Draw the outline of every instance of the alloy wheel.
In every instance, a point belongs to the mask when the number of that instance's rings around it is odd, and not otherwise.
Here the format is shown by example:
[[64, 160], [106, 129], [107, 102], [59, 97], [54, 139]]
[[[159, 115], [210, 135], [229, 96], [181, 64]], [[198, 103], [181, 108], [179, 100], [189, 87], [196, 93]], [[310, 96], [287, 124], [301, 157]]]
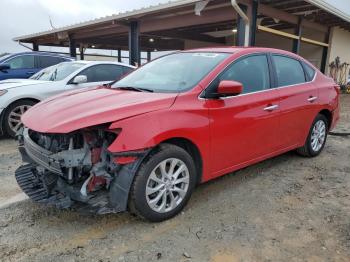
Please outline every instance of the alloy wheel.
[[312, 131], [311, 136], [311, 146], [313, 150], [313, 151], [318, 152], [322, 147], [324, 143], [326, 136], [326, 125], [324, 121], [320, 120], [318, 120], [315, 124]]
[[20, 105], [16, 107], [9, 113], [8, 120], [8, 125], [13, 132], [16, 133], [18, 132], [23, 125], [21, 121], [21, 116], [32, 106], [28, 105]]
[[146, 197], [147, 203], [152, 210], [159, 213], [163, 213], [171, 211], [175, 209], [184, 199], [188, 191], [189, 187], [190, 178], [189, 171], [186, 165], [182, 160], [175, 158], [168, 158], [159, 163], [152, 171], [147, 181], [146, 186]]

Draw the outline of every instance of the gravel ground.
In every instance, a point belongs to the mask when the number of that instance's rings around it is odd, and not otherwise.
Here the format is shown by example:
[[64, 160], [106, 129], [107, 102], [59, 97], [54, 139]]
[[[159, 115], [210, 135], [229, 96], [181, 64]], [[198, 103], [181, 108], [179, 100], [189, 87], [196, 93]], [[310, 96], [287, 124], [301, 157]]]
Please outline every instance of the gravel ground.
[[[350, 261], [350, 138], [329, 136], [324, 152], [318, 157], [310, 159], [300, 157], [291, 152], [244, 169], [199, 186], [182, 214], [166, 222], [154, 224], [143, 221], [126, 213], [116, 215], [96, 216], [84, 216], [71, 211], [61, 211], [44, 207], [27, 200], [13, 204], [0, 210], [0, 261], [151, 261], [155, 260], [168, 261]], [[13, 178], [14, 169], [20, 164], [20, 159], [16, 151], [16, 143], [8, 139], [0, 139], [0, 202], [20, 192]], [[342, 119], [336, 131], [350, 130], [350, 96], [342, 95]]]

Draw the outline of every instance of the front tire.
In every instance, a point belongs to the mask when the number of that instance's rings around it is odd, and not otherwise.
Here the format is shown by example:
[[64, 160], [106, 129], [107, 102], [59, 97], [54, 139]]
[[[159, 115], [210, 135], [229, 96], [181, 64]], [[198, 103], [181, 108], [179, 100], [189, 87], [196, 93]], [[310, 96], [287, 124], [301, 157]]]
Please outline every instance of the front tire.
[[303, 156], [310, 157], [314, 157], [320, 154], [324, 147], [326, 142], [328, 131], [328, 122], [327, 118], [323, 115], [322, 114], [318, 114], [315, 119], [311, 127], [306, 141], [303, 147], [297, 149], [297, 153], [298, 153]]
[[20, 100], [13, 103], [6, 108], [4, 115], [4, 129], [9, 136], [14, 137], [23, 125], [21, 121], [21, 117], [28, 109], [34, 105], [35, 105], [35, 102], [31, 100], [25, 99], [24, 100]]
[[196, 179], [196, 171], [194, 162], [191, 156], [183, 149], [177, 146], [169, 144], [162, 144], [157, 151], [153, 152], [144, 160], [135, 176], [133, 184], [131, 188], [129, 200], [129, 208], [131, 212], [141, 217], [153, 222], [159, 222], [170, 218], [178, 214], [184, 208], [192, 193]]

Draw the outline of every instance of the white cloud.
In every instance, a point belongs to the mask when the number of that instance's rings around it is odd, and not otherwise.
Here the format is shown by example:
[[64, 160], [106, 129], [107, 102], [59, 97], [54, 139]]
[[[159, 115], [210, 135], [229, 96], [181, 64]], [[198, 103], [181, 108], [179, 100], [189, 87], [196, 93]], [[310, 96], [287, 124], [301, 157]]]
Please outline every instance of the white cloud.
[[140, 0], [136, 1], [114, 0], [1, 0], [0, 16], [2, 21], [2, 30], [0, 36], [0, 54], [4, 52], [15, 52], [27, 50], [11, 40], [15, 37], [47, 30], [51, 29], [50, 22], [50, 17], [54, 27], [60, 27], [85, 21], [100, 17], [160, 3], [168, 2], [168, 0]]

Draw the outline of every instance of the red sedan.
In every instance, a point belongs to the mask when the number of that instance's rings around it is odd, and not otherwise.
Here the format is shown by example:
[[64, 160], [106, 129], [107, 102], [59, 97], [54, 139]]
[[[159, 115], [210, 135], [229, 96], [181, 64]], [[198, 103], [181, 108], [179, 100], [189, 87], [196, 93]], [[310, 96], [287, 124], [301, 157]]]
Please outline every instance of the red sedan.
[[25, 164], [16, 171], [16, 178], [23, 191], [36, 201], [63, 208], [75, 207], [82, 210], [103, 213], [130, 211], [152, 221], [165, 220], [179, 213], [189, 199], [194, 187], [198, 184], [288, 151], [295, 150], [303, 156], [313, 157], [319, 155], [325, 144], [328, 131], [334, 127], [339, 118], [339, 87], [332, 79], [325, 76], [306, 60], [292, 53], [276, 49], [224, 47], [192, 50], [170, 54], [148, 63], [117, 82], [108, 86], [69, 92], [42, 102], [30, 109], [22, 118], [25, 127], [19, 135], [20, 149]]

